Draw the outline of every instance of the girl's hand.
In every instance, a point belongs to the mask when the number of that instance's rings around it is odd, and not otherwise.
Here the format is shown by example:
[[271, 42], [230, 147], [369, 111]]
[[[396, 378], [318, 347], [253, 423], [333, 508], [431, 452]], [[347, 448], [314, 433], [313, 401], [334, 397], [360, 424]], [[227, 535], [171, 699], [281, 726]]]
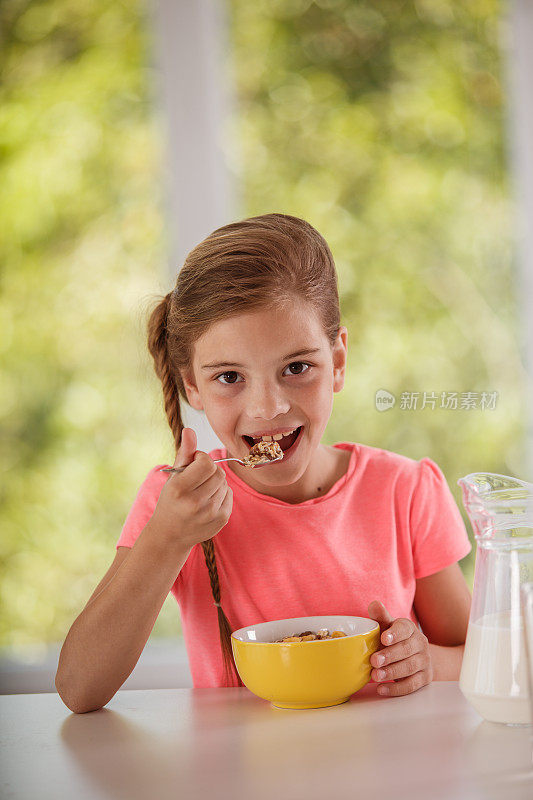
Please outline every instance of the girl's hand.
[[433, 672], [428, 639], [412, 621], [406, 618], [393, 619], [381, 601], [372, 601], [368, 608], [369, 616], [380, 624], [381, 640], [383, 647], [371, 655], [370, 662], [374, 668], [370, 675], [376, 682], [391, 681], [395, 682], [379, 686], [377, 690], [379, 695], [401, 696], [415, 691], [433, 681]]
[[182, 473], [171, 473], [162, 489], [153, 514], [147, 525], [157, 530], [158, 534], [170, 544], [178, 543], [180, 547], [188, 549], [215, 536], [228, 522], [233, 507], [233, 493], [227, 482], [224, 470], [205, 452], [196, 450], [197, 439], [194, 429], [185, 427], [182, 432], [181, 444], [174, 463], [175, 467], [186, 466]]

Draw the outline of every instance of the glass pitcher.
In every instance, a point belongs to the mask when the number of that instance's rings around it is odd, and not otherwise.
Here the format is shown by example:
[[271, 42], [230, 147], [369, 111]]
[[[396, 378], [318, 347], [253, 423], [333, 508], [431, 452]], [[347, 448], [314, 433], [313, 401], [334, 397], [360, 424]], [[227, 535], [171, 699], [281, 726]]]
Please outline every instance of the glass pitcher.
[[533, 580], [533, 484], [512, 477], [488, 473], [472, 473], [457, 481], [462, 490], [464, 505], [472, 525], [477, 544], [472, 603], [459, 684], [464, 696], [485, 720], [514, 725], [531, 723], [524, 625], [521, 612], [520, 591], [521, 584]]

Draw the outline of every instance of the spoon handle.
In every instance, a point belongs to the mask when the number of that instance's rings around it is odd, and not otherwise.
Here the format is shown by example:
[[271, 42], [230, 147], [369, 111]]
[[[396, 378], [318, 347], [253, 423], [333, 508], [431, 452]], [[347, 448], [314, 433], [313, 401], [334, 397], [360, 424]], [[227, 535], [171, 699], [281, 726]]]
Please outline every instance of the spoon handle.
[[[177, 468], [163, 468], [159, 471], [173, 473], [181, 473], [188, 465]], [[244, 463], [241, 460], [236, 458], [228, 458], [224, 459], [213, 459], [214, 463], [218, 463], [224, 461], [228, 461], [233, 460], [237, 461], [242, 464]]]

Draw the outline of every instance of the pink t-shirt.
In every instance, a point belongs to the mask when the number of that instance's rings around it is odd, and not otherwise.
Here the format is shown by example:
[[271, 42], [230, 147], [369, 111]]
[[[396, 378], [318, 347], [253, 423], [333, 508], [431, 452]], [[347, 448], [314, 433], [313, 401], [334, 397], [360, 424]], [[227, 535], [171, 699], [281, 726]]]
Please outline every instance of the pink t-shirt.
[[[465, 557], [472, 549], [459, 509], [440, 469], [429, 457], [417, 461], [389, 451], [356, 443], [342, 442], [333, 446], [351, 451], [347, 472], [322, 496], [294, 505], [257, 492], [233, 473], [226, 462], [222, 464], [233, 493], [233, 507], [229, 521], [214, 538], [222, 606], [232, 630], [269, 620], [318, 615], [350, 615], [368, 617], [368, 604], [375, 599], [382, 601], [393, 617], [407, 617], [417, 622], [413, 607], [417, 579], [433, 574]], [[171, 590], [178, 603], [194, 687], [217, 687], [225, 685], [217, 614], [202, 546], [194, 545]], [[169, 477], [159, 464], [148, 473], [127, 517], [117, 545], [131, 547], [153, 513], [162, 487]], [[209, 452], [213, 459], [227, 457], [225, 448]]]

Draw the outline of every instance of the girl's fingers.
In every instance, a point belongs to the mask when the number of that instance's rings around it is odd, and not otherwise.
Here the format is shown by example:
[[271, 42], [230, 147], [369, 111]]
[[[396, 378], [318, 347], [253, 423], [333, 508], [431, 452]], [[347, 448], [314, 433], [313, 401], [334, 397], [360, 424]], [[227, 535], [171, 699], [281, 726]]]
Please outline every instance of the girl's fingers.
[[397, 618], [392, 624], [381, 636], [382, 643], [386, 645], [404, 640], [408, 638], [417, 630], [413, 622], [405, 618]]
[[395, 644], [390, 645], [372, 654], [370, 661], [371, 665], [379, 668], [385, 665], [400, 661], [416, 654], [424, 650], [427, 639], [424, 637], [411, 634], [409, 637]]
[[422, 653], [418, 653], [401, 661], [396, 662], [386, 667], [372, 670], [371, 675], [374, 681], [381, 682], [401, 679], [415, 674], [423, 670], [427, 670], [429, 666], [429, 658]]
[[413, 692], [423, 687], [431, 682], [428, 674], [426, 670], [422, 670], [408, 677], [398, 680], [393, 683], [388, 683], [383, 685], [379, 685], [376, 692], [381, 695], [394, 696], [402, 696]]

